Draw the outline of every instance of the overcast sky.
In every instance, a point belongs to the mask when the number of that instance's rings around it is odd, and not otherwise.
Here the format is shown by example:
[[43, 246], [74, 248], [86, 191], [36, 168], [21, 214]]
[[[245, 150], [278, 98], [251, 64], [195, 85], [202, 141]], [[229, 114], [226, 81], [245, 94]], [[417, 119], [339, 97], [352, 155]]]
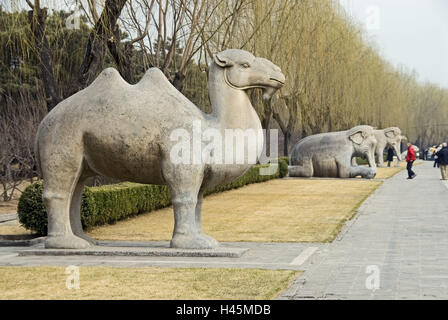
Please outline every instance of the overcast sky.
[[363, 25], [368, 33], [372, 36], [384, 57], [395, 65], [400, 64], [416, 71], [420, 76], [420, 81], [429, 81], [448, 88], [448, 0], [339, 0]]

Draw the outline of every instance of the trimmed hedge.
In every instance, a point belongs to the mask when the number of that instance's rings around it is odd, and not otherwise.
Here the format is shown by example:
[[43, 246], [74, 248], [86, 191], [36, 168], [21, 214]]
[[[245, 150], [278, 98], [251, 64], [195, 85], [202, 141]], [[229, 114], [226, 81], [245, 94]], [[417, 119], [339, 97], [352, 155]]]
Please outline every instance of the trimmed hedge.
[[[109, 185], [98, 187], [85, 187], [83, 193], [81, 207], [81, 218], [84, 229], [87, 230], [93, 227], [108, 224], [112, 224], [124, 219], [137, 215], [141, 213], [153, 211], [171, 205], [170, 193], [167, 186], [152, 185], [148, 185], [126, 182], [113, 185]], [[18, 215], [20, 223], [26, 228], [35, 232], [41, 235], [47, 235], [47, 214], [42, 199], [43, 185], [41, 181], [30, 185], [24, 191], [19, 199], [18, 208]], [[242, 176], [229, 184], [221, 185], [209, 190], [206, 190], [205, 195], [221, 192], [228, 190], [239, 188], [248, 184], [263, 182], [276, 178], [286, 176], [288, 168], [287, 162], [279, 158], [279, 168], [275, 174], [268, 176], [259, 174], [259, 169], [264, 166], [260, 165], [255, 166], [250, 169]]]
[[282, 156], [284, 157], [279, 157], [278, 161], [280, 162], [284, 161], [288, 166], [289, 164], [289, 157], [287, 156]]

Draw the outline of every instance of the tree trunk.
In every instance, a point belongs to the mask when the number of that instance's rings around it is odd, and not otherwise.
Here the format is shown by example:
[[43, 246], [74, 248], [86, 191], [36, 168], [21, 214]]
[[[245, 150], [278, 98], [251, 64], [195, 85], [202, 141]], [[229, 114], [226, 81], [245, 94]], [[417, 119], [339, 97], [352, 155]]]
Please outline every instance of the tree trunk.
[[288, 132], [284, 132], [284, 148], [283, 152], [285, 157], [288, 157], [289, 155], [289, 142], [291, 137], [291, 133], [287, 131]]
[[30, 11], [28, 13], [28, 17], [36, 48], [39, 55], [42, 74], [42, 79], [44, 87], [47, 106], [47, 110], [49, 111], [61, 101], [62, 97], [60, 96], [58, 84], [55, 77], [52, 56], [48, 41], [45, 35], [45, 24], [47, 16], [47, 9], [35, 7]]
[[175, 76], [172, 82], [172, 83], [175, 88], [181, 92], [182, 92], [184, 85], [184, 81], [186, 77], [182, 72], [176, 72]]
[[270, 135], [271, 124], [272, 114], [272, 109], [271, 111], [269, 106], [266, 110], [265, 115], [265, 116], [262, 122], [262, 126], [265, 130], [266, 134], [265, 140], [266, 156], [269, 157], [271, 156], [271, 152], [270, 148], [271, 144]]
[[114, 32], [114, 36], [109, 38], [107, 42], [108, 47], [110, 52], [113, 57], [116, 64], [119, 72], [126, 81], [131, 84], [135, 84], [135, 71], [134, 66], [132, 62], [133, 53], [133, 45], [131, 42], [127, 42], [121, 47], [120, 40], [119, 29], [116, 25]]
[[118, 19], [127, 0], [106, 0], [102, 13], [95, 25], [89, 36], [88, 42], [84, 58], [78, 73], [78, 78], [68, 92], [68, 96], [73, 94], [89, 85], [93, 80], [102, 64], [106, 53], [106, 43], [113, 35]]

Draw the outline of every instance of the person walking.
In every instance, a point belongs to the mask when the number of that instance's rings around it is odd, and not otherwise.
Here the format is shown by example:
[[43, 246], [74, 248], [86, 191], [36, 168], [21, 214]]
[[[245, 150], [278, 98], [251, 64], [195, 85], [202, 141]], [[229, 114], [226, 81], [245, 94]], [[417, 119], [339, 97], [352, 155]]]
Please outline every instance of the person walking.
[[442, 144], [442, 149], [436, 153], [437, 158], [438, 162], [441, 172], [442, 180], [448, 180], [447, 174], [448, 160], [448, 145], [446, 142]]
[[393, 160], [394, 154], [394, 150], [392, 148], [388, 148], [387, 155], [388, 167], [390, 167]]
[[412, 169], [413, 164], [416, 159], [416, 156], [415, 151], [410, 142], [408, 142], [407, 145], [408, 148], [407, 153], [406, 160], [407, 164], [408, 178], [406, 179], [414, 179], [416, 176]]
[[433, 167], [436, 168], [436, 167], [439, 168], [440, 166], [437, 154], [442, 148], [443, 146], [443, 144], [440, 144], [436, 149], [436, 146], [434, 146], [434, 150], [433, 155], [434, 163]]

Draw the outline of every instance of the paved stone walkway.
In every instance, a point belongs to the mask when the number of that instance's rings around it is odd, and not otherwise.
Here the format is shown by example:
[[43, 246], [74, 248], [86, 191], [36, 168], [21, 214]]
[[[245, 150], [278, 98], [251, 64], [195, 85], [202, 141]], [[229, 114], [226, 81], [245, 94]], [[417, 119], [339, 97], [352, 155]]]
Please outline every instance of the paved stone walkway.
[[322, 247], [308, 262], [307, 271], [299, 278], [281, 295], [280, 299], [448, 299], [448, 184], [440, 180], [440, 171], [433, 168], [430, 161], [415, 167], [417, 177], [413, 180], [406, 180], [407, 172], [403, 171], [385, 182], [361, 207], [357, 216], [343, 231], [337, 240]]

